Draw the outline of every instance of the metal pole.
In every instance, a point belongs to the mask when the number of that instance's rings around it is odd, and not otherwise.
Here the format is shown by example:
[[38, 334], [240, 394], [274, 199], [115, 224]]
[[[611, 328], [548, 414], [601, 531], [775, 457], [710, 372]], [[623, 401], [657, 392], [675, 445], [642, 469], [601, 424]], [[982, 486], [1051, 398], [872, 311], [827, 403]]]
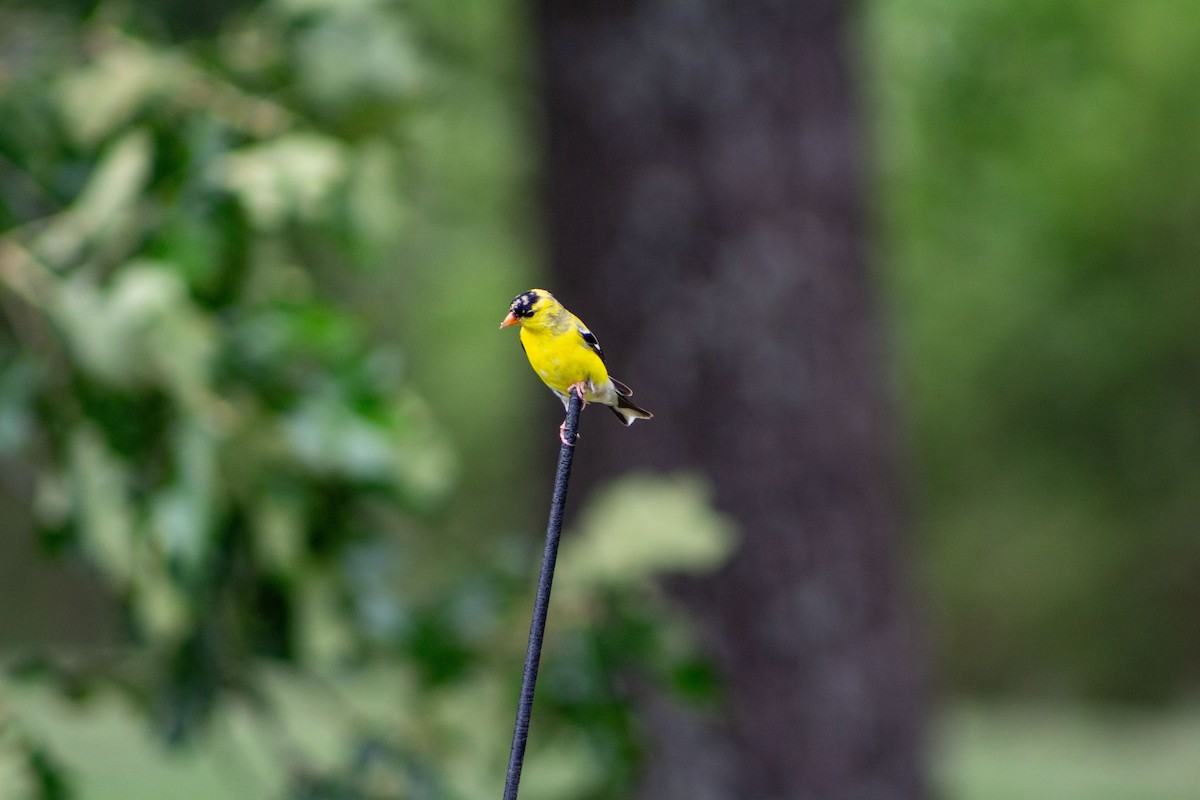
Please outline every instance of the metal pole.
[[564, 429], [565, 438], [571, 445], [563, 444], [560, 449], [547, 530], [546, 539], [531, 626], [517, 714], [503, 799], [516, 800], [525, 751], [554, 572], [573, 457], [582, 399], [572, 391], [569, 398]]

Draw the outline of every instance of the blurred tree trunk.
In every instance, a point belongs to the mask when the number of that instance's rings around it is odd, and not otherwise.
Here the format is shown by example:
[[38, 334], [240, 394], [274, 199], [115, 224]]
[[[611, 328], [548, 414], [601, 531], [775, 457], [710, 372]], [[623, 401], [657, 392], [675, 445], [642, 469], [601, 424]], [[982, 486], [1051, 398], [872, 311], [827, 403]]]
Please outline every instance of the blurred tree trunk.
[[577, 464], [577, 480], [585, 483], [628, 467], [701, 469], [711, 478], [719, 507], [738, 518], [745, 541], [729, 564], [711, 578], [673, 581], [668, 589], [696, 618], [727, 686], [731, 710], [719, 717], [689, 710], [667, 696], [648, 694], [639, 700], [652, 738], [639, 797], [657, 800], [827, 798], [915, 798], [923, 796], [920, 676], [897, 569], [898, 507], [890, 420], [867, 269], [852, 58], [848, 45], [848, 3], [832, 1], [546, 0], [538, 5], [546, 108], [548, 222], [554, 275], [548, 285], [598, 333], [615, 374], [631, 383], [658, 418], [623, 432], [607, 414], [585, 415], [592, 433]]

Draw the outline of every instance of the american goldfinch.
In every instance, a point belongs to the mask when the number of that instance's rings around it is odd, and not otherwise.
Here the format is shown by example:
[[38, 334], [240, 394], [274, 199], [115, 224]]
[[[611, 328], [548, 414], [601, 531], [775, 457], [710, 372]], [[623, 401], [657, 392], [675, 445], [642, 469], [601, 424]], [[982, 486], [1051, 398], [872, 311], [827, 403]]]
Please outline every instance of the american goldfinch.
[[[609, 375], [601, 348], [596, 338], [580, 319], [571, 313], [546, 290], [535, 288], [519, 295], [513, 300], [500, 328], [521, 325], [520, 341], [532, 367], [542, 380], [567, 406], [570, 392], [574, 391], [582, 397], [585, 406], [589, 401], [609, 406], [625, 426], [630, 426], [635, 419], [650, 419], [653, 415], [627, 399], [634, 393], [629, 387]], [[565, 423], [560, 428], [560, 438], [564, 444], [572, 444], [566, 440]]]

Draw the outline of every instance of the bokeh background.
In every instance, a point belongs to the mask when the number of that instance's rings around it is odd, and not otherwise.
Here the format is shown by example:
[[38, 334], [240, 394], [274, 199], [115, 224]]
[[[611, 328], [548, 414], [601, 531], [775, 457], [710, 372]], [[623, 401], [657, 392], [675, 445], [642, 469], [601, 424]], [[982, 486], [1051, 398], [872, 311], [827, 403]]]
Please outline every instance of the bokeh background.
[[[558, 405], [531, 375], [513, 339], [494, 330], [512, 296], [532, 285], [586, 285], [553, 258], [542, 192], [547, 174], [543, 16], [517, 0], [273, 0], [262, 2], [43, 1], [0, 6], [0, 792], [0, 798], [469, 798], [495, 796], [502, 785], [556, 437]], [[1200, 111], [1200, 7], [1186, 0], [874, 0], [842, 6], [831, 30], [847, 42], [863, 224], [856, 228], [869, 263], [896, 475], [904, 492], [894, 564], [918, 656], [928, 794], [966, 800], [1170, 800], [1195, 797], [1200, 777]], [[633, 798], [655, 748], [644, 718], [659, 698], [719, 715], [731, 698], [693, 620], [658, 579], [720, 570], [748, 539], [704, 469], [596, 475], [571, 500], [522, 797]], [[609, 359], [651, 408], [671, 406], [669, 385], [610, 347]], [[588, 420], [579, 460], [594, 440], [641, 435]], [[575, 294], [570, 302], [585, 319], [613, 299]]]

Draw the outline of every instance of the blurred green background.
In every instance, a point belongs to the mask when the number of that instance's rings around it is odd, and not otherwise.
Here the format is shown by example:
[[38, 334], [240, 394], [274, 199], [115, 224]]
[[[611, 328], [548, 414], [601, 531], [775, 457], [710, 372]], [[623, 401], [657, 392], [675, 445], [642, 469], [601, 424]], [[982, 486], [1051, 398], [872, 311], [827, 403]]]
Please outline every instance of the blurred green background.
[[[9, 798], [491, 797], [505, 763], [528, 614], [528, 593], [555, 441], [543, 429], [554, 404], [530, 376], [513, 341], [493, 330], [512, 295], [544, 280], [535, 193], [540, 157], [529, 9], [514, 1], [61, 2], [0, 7], [0, 513], [7, 524], [0, 545], [0, 797]], [[933, 771], [947, 798], [1190, 798], [1200, 779], [1200, 269], [1200, 7], [1184, 0], [876, 0], [861, 5], [855, 31], [868, 133], [875, 257], [903, 415], [915, 580], [935, 659], [940, 713]], [[592, 494], [578, 512], [562, 561], [584, 565], [559, 581], [539, 696], [540, 745], [530, 750], [523, 797], [624, 797], [636, 772], [637, 726], [613, 679], [629, 666], [701, 699], [710, 691], [687, 629], [653, 590], [655, 574], [714, 567], [734, 543], [729, 524], [708, 507], [705, 485], [688, 476], [628, 477]]]

